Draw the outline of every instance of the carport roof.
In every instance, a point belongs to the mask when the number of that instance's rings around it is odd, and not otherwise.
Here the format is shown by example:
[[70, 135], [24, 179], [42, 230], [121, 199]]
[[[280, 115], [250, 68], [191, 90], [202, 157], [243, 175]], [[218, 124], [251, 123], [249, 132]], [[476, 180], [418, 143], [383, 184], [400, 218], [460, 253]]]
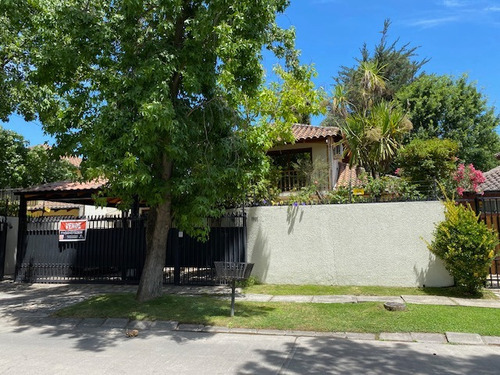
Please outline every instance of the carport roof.
[[[15, 194], [21, 196], [27, 201], [45, 200], [55, 202], [62, 202], [76, 204], [85, 204], [94, 205], [94, 196], [106, 185], [107, 181], [102, 179], [84, 182], [61, 181], [38, 185], [29, 188], [21, 189], [15, 192]], [[117, 198], [107, 198], [108, 205], [114, 206], [121, 201]]]

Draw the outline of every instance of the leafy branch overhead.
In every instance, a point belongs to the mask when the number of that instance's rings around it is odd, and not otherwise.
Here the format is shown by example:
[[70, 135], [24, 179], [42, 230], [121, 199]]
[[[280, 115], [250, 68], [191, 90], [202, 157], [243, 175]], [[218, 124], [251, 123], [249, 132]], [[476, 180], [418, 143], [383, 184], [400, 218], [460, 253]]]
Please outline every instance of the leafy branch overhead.
[[[2, 116], [16, 110], [29, 117], [36, 112], [45, 130], [54, 135], [60, 148], [67, 153], [86, 156], [81, 166], [85, 178], [107, 177], [111, 193], [129, 204], [135, 195], [151, 207], [148, 224], [148, 253], [138, 296], [142, 300], [159, 294], [168, 230], [173, 220], [180, 229], [199, 236], [206, 234], [206, 217], [220, 215], [224, 200], [243, 197], [250, 180], [266, 166], [264, 149], [269, 146], [266, 130], [281, 132], [301, 115], [317, 111], [317, 94], [310, 94], [312, 70], [300, 66], [294, 44], [295, 31], [282, 29], [276, 23], [276, 16], [285, 10], [289, 2], [285, 0], [252, 1], [145, 0], [91, 1], [61, 0], [36, 0], [30, 1], [12, 0], [0, 4], [1, 40], [0, 61], [6, 61], [2, 68], [9, 90], [20, 94], [3, 111]], [[264, 73], [261, 61], [264, 47], [273, 52], [285, 65], [277, 74], [283, 79], [283, 86], [264, 87]], [[250, 125], [258, 118], [269, 118], [277, 124], [275, 128]], [[278, 102], [270, 96], [279, 95]]]

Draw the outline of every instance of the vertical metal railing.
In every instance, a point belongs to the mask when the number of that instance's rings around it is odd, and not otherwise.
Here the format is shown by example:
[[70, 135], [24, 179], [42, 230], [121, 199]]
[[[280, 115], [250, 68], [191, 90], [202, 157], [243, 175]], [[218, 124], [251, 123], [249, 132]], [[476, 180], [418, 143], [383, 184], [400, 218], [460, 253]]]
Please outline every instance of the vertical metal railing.
[[21, 281], [46, 283], [61, 282], [105, 282], [134, 283], [138, 281], [144, 263], [145, 251], [145, 218], [99, 217], [87, 217], [88, 225], [86, 241], [77, 242], [59, 242], [58, 235], [58, 224], [60, 220], [75, 218], [53, 217], [44, 218], [27, 218], [24, 236], [25, 251], [19, 265], [16, 280]]
[[[492, 197], [476, 197], [473, 205], [471, 205], [479, 216], [479, 220], [483, 222], [490, 228], [494, 230], [498, 233], [500, 240], [500, 199]], [[500, 288], [500, 255], [499, 255], [493, 260], [489, 269], [489, 273], [486, 286], [492, 288]], [[500, 254], [500, 245], [499, 243], [496, 250], [498, 254]]]
[[[139, 281], [144, 263], [146, 251], [146, 218], [114, 217], [87, 217], [88, 225], [86, 240], [79, 242], [58, 242], [58, 224], [60, 220], [76, 218], [72, 217], [59, 217], [27, 218], [22, 242], [25, 250], [20, 256], [16, 281], [50, 283], [64, 282], [135, 283]], [[211, 228], [209, 238], [205, 243], [183, 234], [180, 238], [178, 229], [170, 229], [164, 275], [164, 283], [210, 285], [215, 283], [214, 261], [244, 261], [246, 250], [246, 234], [245, 221], [241, 214], [234, 214], [223, 218]]]

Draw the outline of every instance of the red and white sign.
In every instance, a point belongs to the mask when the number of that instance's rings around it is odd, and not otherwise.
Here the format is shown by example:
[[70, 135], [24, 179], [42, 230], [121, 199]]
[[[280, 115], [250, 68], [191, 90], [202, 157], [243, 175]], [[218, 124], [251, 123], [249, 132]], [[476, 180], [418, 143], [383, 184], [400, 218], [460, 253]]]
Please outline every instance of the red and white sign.
[[59, 222], [59, 242], [86, 241], [87, 224], [87, 220], [63, 220]]

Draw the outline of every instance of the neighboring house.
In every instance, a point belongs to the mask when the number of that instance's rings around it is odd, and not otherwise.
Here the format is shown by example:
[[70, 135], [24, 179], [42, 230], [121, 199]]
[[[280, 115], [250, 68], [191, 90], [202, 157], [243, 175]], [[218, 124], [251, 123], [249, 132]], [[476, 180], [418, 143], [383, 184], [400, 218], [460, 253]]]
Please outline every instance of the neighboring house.
[[343, 156], [343, 150], [341, 133], [339, 128], [335, 127], [323, 127], [308, 125], [296, 124], [292, 126], [292, 130], [295, 140], [295, 144], [285, 144], [274, 147], [267, 154], [272, 158], [274, 165], [280, 168], [281, 175], [279, 181], [279, 187], [282, 192], [286, 192], [302, 188], [308, 184], [306, 177], [298, 170], [297, 165], [305, 161], [310, 162], [315, 169], [318, 169], [325, 184], [322, 188], [330, 190], [338, 186], [342, 186], [349, 185], [349, 181], [356, 181], [357, 174], [355, 169], [349, 168], [347, 161]]
[[83, 182], [61, 181], [39, 185], [28, 188], [18, 189], [15, 194], [19, 196], [21, 208], [25, 205], [27, 215], [36, 217], [45, 216], [70, 216], [117, 215], [121, 212], [114, 207], [120, 202], [116, 199], [108, 199], [108, 207], [100, 208], [95, 207], [93, 196], [101, 191], [105, 183], [104, 179], [99, 181]]
[[500, 197], [500, 166], [498, 166], [484, 173], [483, 174], [485, 178], [485, 183], [481, 184], [481, 188], [484, 193], [484, 196], [489, 197]]
[[[322, 127], [309, 125], [296, 124], [291, 127], [295, 140], [295, 144], [282, 144], [271, 149], [267, 154], [272, 158], [274, 165], [279, 167], [281, 175], [278, 182], [279, 187], [282, 192], [287, 192], [300, 189], [310, 183], [307, 179], [296, 167], [300, 161], [306, 161], [319, 170], [322, 186], [318, 188], [331, 190], [339, 186], [346, 186], [357, 181], [357, 170], [348, 166], [347, 159], [343, 158], [343, 149], [340, 129], [336, 127]], [[94, 207], [92, 196], [102, 190], [105, 180], [100, 181], [84, 182], [61, 181], [20, 189], [15, 193], [23, 199], [26, 208], [27, 214], [34, 217], [47, 216], [72, 216], [113, 215], [118, 214], [116, 207], [118, 201], [108, 200], [108, 206], [105, 210]], [[75, 157], [63, 157], [78, 168], [81, 162], [81, 158]]]

